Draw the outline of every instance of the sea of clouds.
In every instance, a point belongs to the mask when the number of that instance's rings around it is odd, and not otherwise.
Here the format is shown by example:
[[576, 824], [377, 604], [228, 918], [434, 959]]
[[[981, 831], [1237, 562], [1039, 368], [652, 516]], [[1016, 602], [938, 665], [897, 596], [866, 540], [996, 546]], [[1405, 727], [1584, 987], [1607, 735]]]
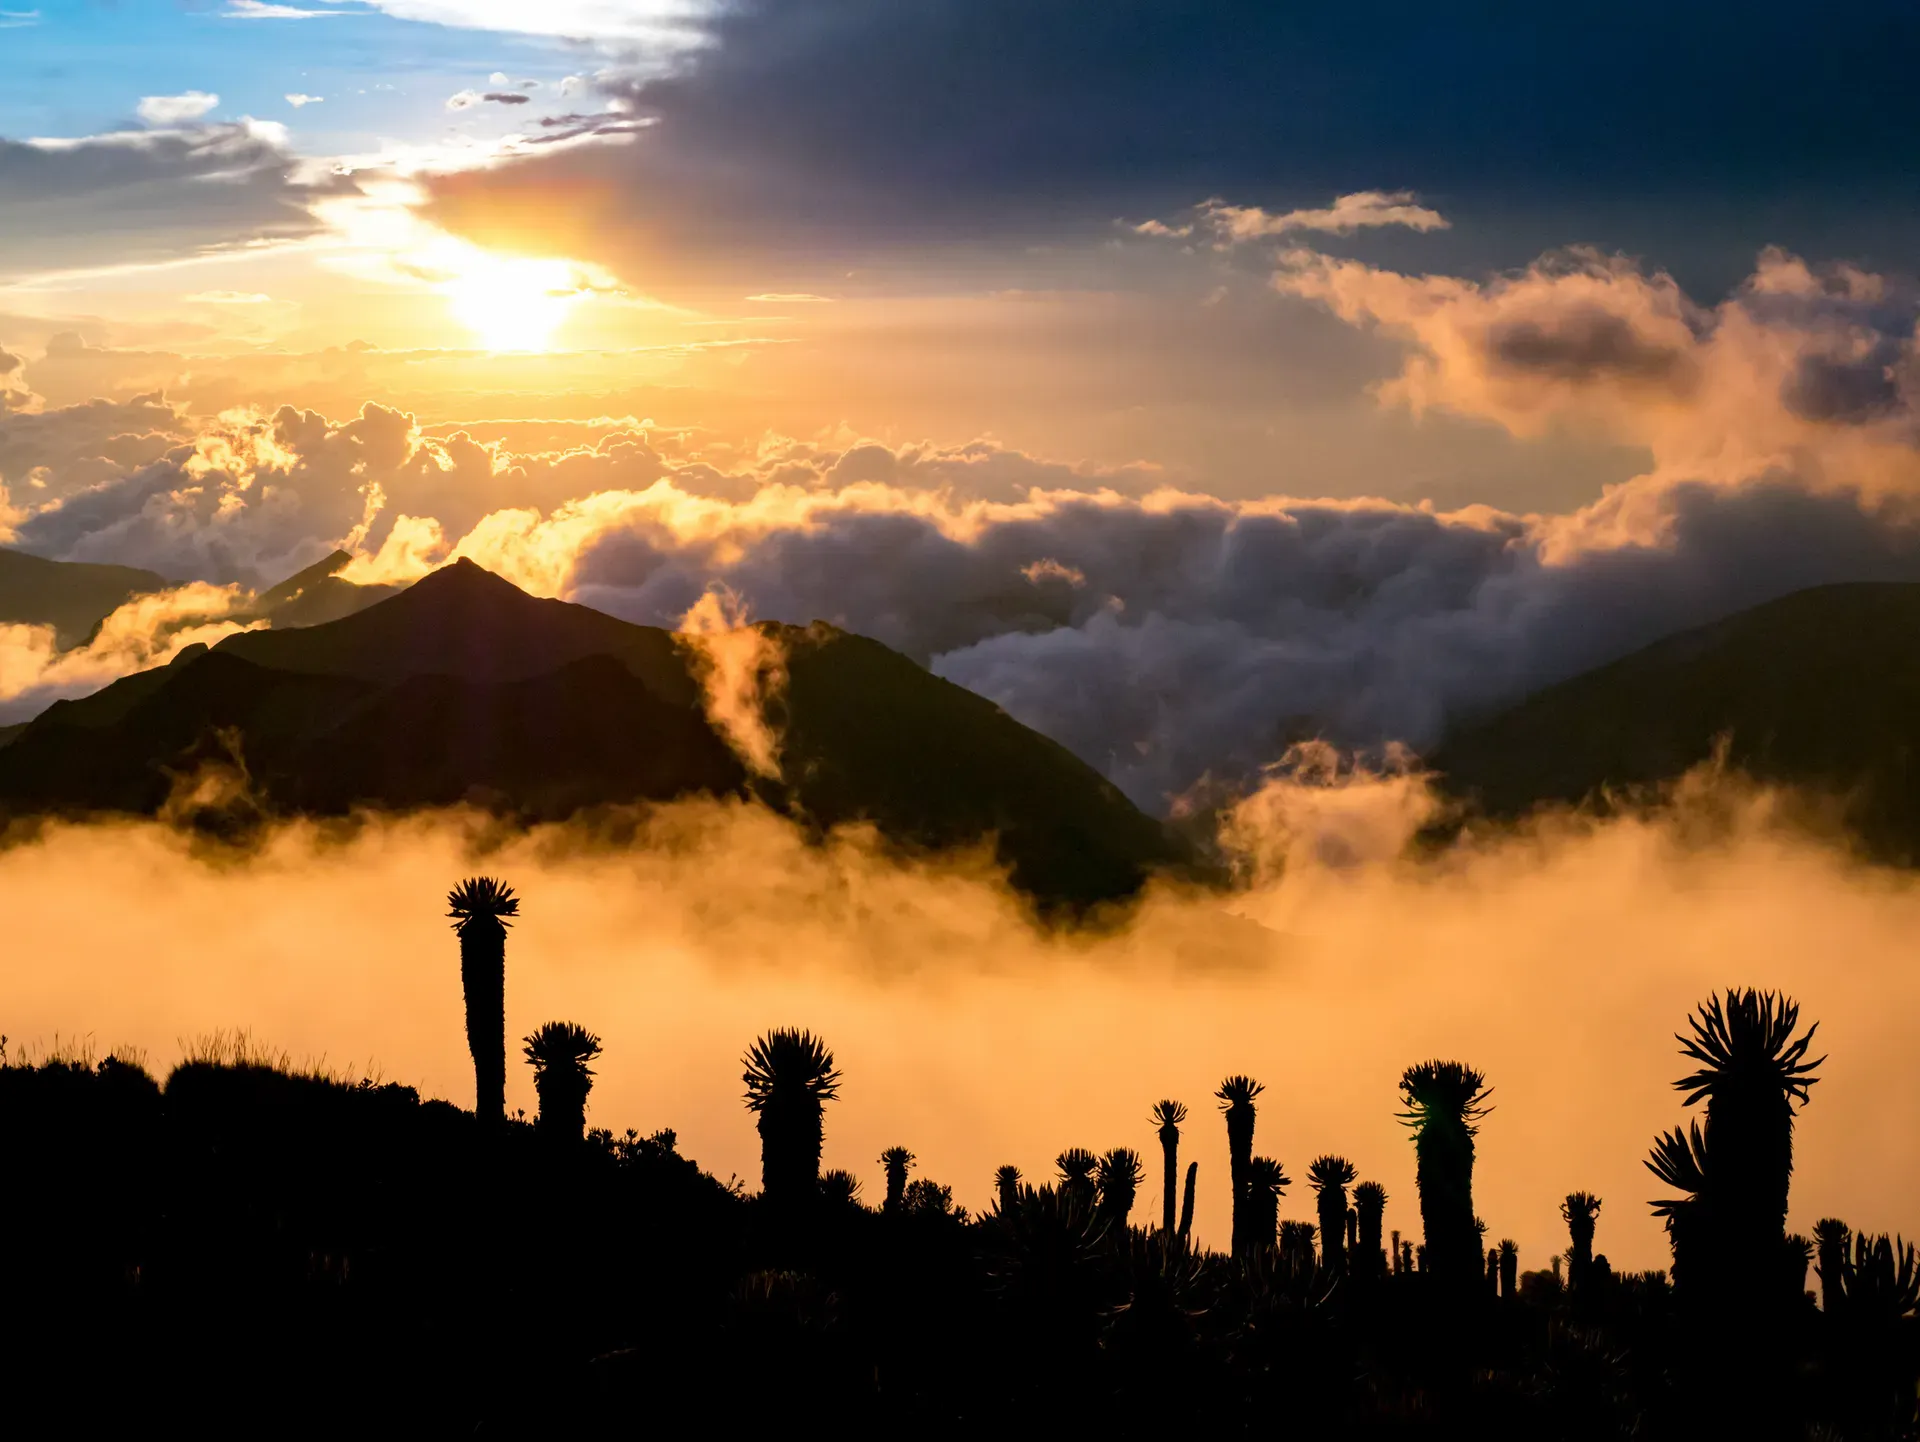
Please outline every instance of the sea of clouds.
[[[1151, 469], [1067, 465], [984, 441], [952, 446], [768, 439], [746, 449], [703, 434], [635, 423], [543, 428], [539, 444], [426, 431], [376, 400], [344, 420], [281, 406], [194, 418], [158, 394], [54, 408], [35, 403], [31, 360], [0, 358], [0, 468], [12, 545], [57, 559], [120, 562], [241, 596], [343, 545], [358, 556], [349, 578], [394, 581], [465, 555], [542, 594], [568, 597], [646, 624], [675, 626], [722, 585], [755, 617], [835, 623], [892, 644], [1070, 747], [1156, 811], [1206, 778], [1238, 782], [1309, 736], [1354, 749], [1431, 745], [1452, 725], [1679, 629], [1811, 584], [1920, 577], [1920, 368], [1915, 361], [1916, 291], [1885, 277], [1768, 251], [1740, 289], [1712, 308], [1693, 303], [1670, 278], [1614, 257], [1573, 250], [1487, 281], [1404, 274], [1292, 246], [1286, 226], [1222, 225], [1217, 206], [1193, 222], [1220, 227], [1219, 244], [1268, 243], [1273, 286], [1399, 341], [1405, 364], [1378, 392], [1381, 404], [1471, 416], [1524, 437], [1568, 429], [1645, 449], [1647, 471], [1567, 515], [1280, 497], [1237, 502], [1154, 484]], [[17, 715], [64, 685], [43, 639], [13, 629], [0, 674]], [[178, 639], [133, 645], [120, 626], [111, 656], [69, 671], [86, 678], [166, 657]], [[188, 607], [198, 640], [223, 621], [204, 589]]]

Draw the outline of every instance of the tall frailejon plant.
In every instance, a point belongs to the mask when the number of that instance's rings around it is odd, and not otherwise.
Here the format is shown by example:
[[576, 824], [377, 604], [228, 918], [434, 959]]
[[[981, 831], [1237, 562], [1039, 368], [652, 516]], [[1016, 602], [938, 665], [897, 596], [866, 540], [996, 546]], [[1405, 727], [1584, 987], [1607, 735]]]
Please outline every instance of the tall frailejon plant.
[[1009, 1164], [998, 1167], [995, 1177], [995, 1189], [999, 1210], [1003, 1213], [1009, 1212], [1018, 1205], [1023, 1177], [1019, 1167]]
[[746, 1105], [756, 1115], [762, 1154], [762, 1192], [768, 1203], [779, 1208], [793, 1208], [817, 1197], [824, 1124], [824, 1104], [836, 1097], [841, 1075], [824, 1040], [805, 1030], [785, 1029], [768, 1032], [751, 1046], [743, 1058]]
[[1197, 1178], [1198, 1162], [1190, 1162], [1187, 1169], [1178, 1229], [1178, 1235], [1184, 1243], [1190, 1238], [1195, 1207], [1195, 1194]]
[[1489, 1110], [1484, 1103], [1488, 1093], [1482, 1074], [1456, 1061], [1430, 1061], [1408, 1068], [1402, 1076], [1403, 1120], [1413, 1129], [1417, 1160], [1416, 1177], [1425, 1236], [1426, 1265], [1440, 1285], [1465, 1296], [1479, 1276], [1483, 1262], [1472, 1197], [1472, 1176], [1478, 1125]]
[[524, 1039], [524, 1054], [533, 1068], [538, 1107], [535, 1127], [545, 1134], [577, 1140], [584, 1135], [585, 1106], [595, 1078], [591, 1064], [602, 1052], [600, 1039], [576, 1023], [551, 1021]]
[[1781, 1302], [1785, 1227], [1791, 1176], [1795, 1108], [1806, 1103], [1822, 1058], [1806, 1059], [1818, 1025], [1796, 1038], [1800, 1007], [1788, 997], [1749, 989], [1712, 997], [1689, 1018], [1690, 1036], [1675, 1037], [1698, 1069], [1674, 1082], [1688, 1106], [1706, 1102], [1705, 1146], [1715, 1187], [1708, 1237], [1715, 1283], [1729, 1305], [1742, 1311], [1758, 1301]]
[[520, 906], [513, 890], [494, 877], [475, 876], [463, 881], [448, 893], [449, 915], [459, 940], [467, 1038], [475, 1074], [475, 1115], [486, 1121], [505, 1119], [506, 1031], [504, 1005], [505, 934]]
[[1570, 1243], [1568, 1254], [1568, 1285], [1576, 1290], [1586, 1285], [1590, 1279], [1593, 1260], [1593, 1245], [1597, 1221], [1602, 1205], [1601, 1198], [1583, 1191], [1567, 1194], [1561, 1205], [1561, 1214], [1568, 1227]]
[[885, 1214], [896, 1214], [902, 1210], [909, 1172], [915, 1160], [914, 1155], [906, 1147], [897, 1145], [885, 1149], [878, 1160], [884, 1173], [885, 1193], [882, 1209]]
[[1308, 1179], [1315, 1192], [1320, 1235], [1322, 1265], [1334, 1275], [1344, 1275], [1347, 1269], [1345, 1241], [1348, 1205], [1347, 1189], [1358, 1175], [1351, 1162], [1339, 1156], [1324, 1155], [1311, 1162], [1308, 1171]]
[[1499, 1294], [1502, 1298], [1511, 1299], [1517, 1295], [1518, 1256], [1517, 1243], [1511, 1239], [1503, 1239], [1498, 1245], [1499, 1285]]
[[1262, 1084], [1243, 1074], [1227, 1077], [1216, 1092], [1226, 1121], [1230, 1152], [1230, 1180], [1232, 1191], [1232, 1251], [1236, 1256], [1248, 1250], [1249, 1227], [1252, 1220], [1247, 1205], [1249, 1174], [1256, 1119], [1255, 1101], [1264, 1090]]
[[1097, 1198], [1097, 1184], [1095, 1179], [1099, 1158], [1087, 1149], [1075, 1147], [1063, 1151], [1056, 1159], [1061, 1193], [1086, 1210], [1093, 1211]]
[[1821, 1286], [1821, 1304], [1823, 1311], [1834, 1313], [1840, 1305], [1843, 1273], [1847, 1262], [1851, 1233], [1845, 1222], [1835, 1218], [1825, 1218], [1815, 1223], [1816, 1270]]
[[1356, 1256], [1349, 1261], [1356, 1275], [1367, 1277], [1382, 1276], [1388, 1267], [1382, 1244], [1384, 1209], [1389, 1196], [1379, 1182], [1362, 1181], [1353, 1189], [1354, 1206], [1357, 1217], [1357, 1239]]
[[1241, 1243], [1243, 1256], [1254, 1256], [1275, 1246], [1279, 1231], [1279, 1203], [1291, 1181], [1280, 1162], [1268, 1157], [1252, 1157], [1247, 1166], [1246, 1230]]
[[1104, 1155], [1097, 1165], [1096, 1182], [1099, 1211], [1110, 1235], [1124, 1239], [1130, 1215], [1144, 1171], [1140, 1156], [1131, 1148], [1114, 1148]]
[[1187, 1108], [1176, 1100], [1162, 1100], [1155, 1105], [1150, 1120], [1155, 1124], [1162, 1152], [1163, 1170], [1162, 1230], [1170, 1235], [1174, 1232], [1177, 1198], [1178, 1164], [1177, 1160], [1181, 1125], [1187, 1117]]

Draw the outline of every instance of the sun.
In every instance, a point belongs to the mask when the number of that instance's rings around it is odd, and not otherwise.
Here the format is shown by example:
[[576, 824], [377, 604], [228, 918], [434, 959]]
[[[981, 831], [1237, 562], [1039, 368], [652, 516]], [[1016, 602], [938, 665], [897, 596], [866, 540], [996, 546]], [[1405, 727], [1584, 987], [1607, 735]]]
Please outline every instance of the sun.
[[441, 284], [453, 318], [468, 329], [485, 349], [498, 352], [541, 352], [549, 349], [554, 335], [571, 310], [592, 288], [577, 265], [567, 260], [500, 255], [465, 246], [456, 263], [445, 267], [450, 274]]

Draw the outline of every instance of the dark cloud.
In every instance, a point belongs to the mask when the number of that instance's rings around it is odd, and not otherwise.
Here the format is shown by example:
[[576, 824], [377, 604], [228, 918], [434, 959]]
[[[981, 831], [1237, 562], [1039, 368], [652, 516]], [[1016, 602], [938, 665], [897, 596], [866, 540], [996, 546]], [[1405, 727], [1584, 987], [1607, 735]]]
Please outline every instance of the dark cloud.
[[482, 101], [508, 106], [516, 106], [528, 104], [531, 100], [531, 96], [523, 93], [509, 92], [489, 92], [482, 95]]
[[1551, 324], [1532, 318], [1501, 322], [1489, 331], [1487, 341], [1491, 362], [1504, 369], [1538, 372], [1556, 380], [1587, 382], [1606, 377], [1653, 383], [1668, 382], [1684, 377], [1691, 367], [1686, 351], [1647, 338], [1630, 318], [1595, 306], [1576, 307], [1554, 317]]
[[[1596, 218], [1587, 240], [1644, 252], [1660, 230], [1674, 254], [1713, 248], [1723, 263], [1743, 263], [1762, 238], [1860, 254], [1860, 245], [1825, 245], [1827, 229], [1864, 216], [1908, 214], [1896, 197], [1919, 198], [1920, 109], [1909, 104], [1909, 56], [1920, 49], [1920, 13], [1897, 0], [1843, 0], [1810, 26], [1802, 5], [1758, 0], [1731, 26], [1718, 11], [1633, 0], [1600, 9], [1294, 6], [1262, 0], [1107, 0], [744, 0], [710, 23], [712, 43], [675, 74], [604, 80], [603, 88], [660, 123], [644, 144], [449, 183], [448, 214], [477, 222], [478, 200], [602, 185], [607, 248], [631, 226], [706, 254], [801, 246], [843, 252], [915, 239], [974, 240], [1168, 214], [1212, 195], [1283, 210], [1363, 187], [1415, 187], [1450, 212], [1473, 206], [1529, 252], [1541, 243], [1515, 212]], [[1488, 247], [1486, 228], [1421, 242], [1444, 262]], [[1753, 234], [1784, 217], [1808, 230]]]
[[280, 127], [245, 120], [234, 124], [197, 124], [52, 141], [0, 141], [0, 273], [48, 270], [160, 258], [215, 244], [298, 236], [318, 228], [307, 206], [315, 199], [356, 189], [349, 177], [313, 172], [294, 156]]

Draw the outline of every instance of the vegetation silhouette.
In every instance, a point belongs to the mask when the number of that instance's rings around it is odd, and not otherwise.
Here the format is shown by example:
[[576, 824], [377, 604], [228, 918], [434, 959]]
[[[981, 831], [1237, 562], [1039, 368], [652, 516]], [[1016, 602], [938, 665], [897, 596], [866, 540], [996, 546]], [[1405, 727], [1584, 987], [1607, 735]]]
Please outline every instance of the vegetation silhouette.
[[[1653, 1204], [1672, 1239], [1672, 1271], [1616, 1274], [1593, 1249], [1600, 1199], [1566, 1192], [1567, 1260], [1522, 1273], [1518, 1247], [1475, 1216], [1471, 1183], [1476, 1140], [1489, 1114], [1485, 1078], [1457, 1061], [1416, 1064], [1400, 1078], [1399, 1114], [1414, 1130], [1420, 1226], [1390, 1232], [1387, 1190], [1335, 1153], [1308, 1166], [1318, 1223], [1279, 1215], [1291, 1180], [1278, 1159], [1252, 1153], [1257, 1082], [1232, 1076], [1219, 1089], [1238, 1172], [1231, 1249], [1211, 1251], [1192, 1235], [1196, 1160], [1175, 1213], [1180, 1104], [1163, 1100], [1123, 1145], [1061, 1150], [1056, 1181], [1037, 1187], [1003, 1164], [978, 1216], [898, 1144], [861, 1170], [822, 1169], [825, 1111], [843, 1083], [828, 1042], [808, 1030], [772, 1030], [744, 1053], [745, 1104], [762, 1142], [760, 1189], [714, 1178], [680, 1153], [676, 1134], [584, 1126], [600, 1040], [578, 1022], [550, 1021], [524, 1039], [540, 1110], [506, 1117], [483, 1089], [470, 1112], [396, 1084], [299, 1065], [237, 1033], [199, 1042], [162, 1078], [137, 1058], [66, 1046], [36, 1058], [0, 1053], [0, 1291], [21, 1321], [7, 1360], [11, 1424], [66, 1420], [83, 1397], [90, 1429], [186, 1414], [218, 1376], [220, 1405], [286, 1434], [523, 1435], [635, 1429], [684, 1397], [714, 1397], [853, 1435], [979, 1430], [1233, 1436], [1287, 1429], [1361, 1439], [1910, 1439], [1920, 1436], [1920, 1261], [1909, 1243], [1822, 1218], [1809, 1240], [1784, 1234], [1793, 1119], [1815, 1079], [1794, 1003], [1765, 993], [1727, 992], [1694, 1015], [1682, 1092], [1705, 1116], [1660, 1138], [1648, 1165], [1675, 1193]], [[1134, 1224], [1146, 1130], [1161, 1143], [1163, 1203], [1156, 1218]], [[479, 947], [467, 1014], [490, 1016], [501, 951]], [[476, 877], [466, 911], [503, 929], [512, 893]]]
[[538, 1105], [536, 1128], [553, 1136], [577, 1139], [584, 1135], [586, 1102], [595, 1077], [590, 1063], [601, 1054], [601, 1040], [576, 1023], [548, 1022], [524, 1040], [524, 1053], [533, 1068]]
[[841, 1076], [825, 1043], [806, 1030], [782, 1029], [767, 1033], [751, 1045], [744, 1058], [747, 1107], [756, 1114], [762, 1154], [762, 1190], [771, 1208], [792, 1211], [804, 1208], [817, 1196], [824, 1123], [824, 1104], [836, 1097]]
[[475, 1070], [475, 1114], [499, 1120], [505, 1113], [506, 1036], [504, 998], [506, 932], [520, 905], [512, 890], [493, 877], [475, 876], [460, 883], [448, 895], [449, 916], [459, 939], [467, 1039]]

